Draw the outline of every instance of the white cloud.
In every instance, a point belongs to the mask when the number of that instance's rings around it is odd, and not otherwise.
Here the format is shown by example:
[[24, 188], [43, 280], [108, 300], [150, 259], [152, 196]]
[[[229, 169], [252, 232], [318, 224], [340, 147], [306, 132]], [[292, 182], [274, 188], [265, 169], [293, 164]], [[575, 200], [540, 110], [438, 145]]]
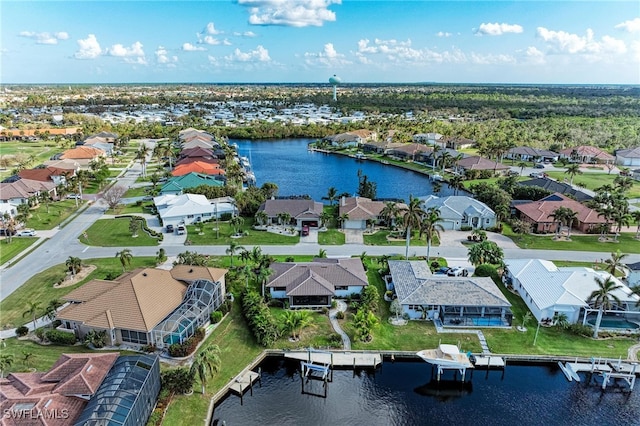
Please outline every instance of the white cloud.
[[626, 44], [622, 41], [609, 36], [603, 36], [600, 41], [595, 40], [593, 30], [587, 29], [586, 34], [582, 36], [561, 31], [555, 31], [547, 29], [543, 27], [537, 27], [537, 36], [545, 42], [553, 52], [561, 53], [595, 55], [604, 54], [621, 54], [627, 51]]
[[299, 27], [314, 26], [322, 26], [325, 22], [336, 21], [336, 14], [327, 8], [334, 4], [341, 4], [341, 0], [237, 0], [239, 5], [247, 7], [250, 15], [249, 19], [249, 23], [253, 25], [275, 25]]
[[538, 49], [534, 46], [531, 46], [526, 49], [525, 54], [525, 55], [529, 62], [537, 64], [541, 64], [545, 63], [545, 56], [543, 52]]
[[435, 36], [440, 37], [448, 37], [452, 36], [452, 33], [447, 32], [443, 32], [441, 31], [435, 34], [437, 35]]
[[210, 45], [217, 45], [221, 44], [221, 41], [218, 39], [214, 37], [210, 36], [206, 36], [198, 42]]
[[478, 35], [484, 35], [497, 36], [502, 35], [508, 33], [523, 33], [523, 27], [519, 25], [515, 24], [499, 23], [482, 23], [479, 28], [474, 31]]
[[640, 40], [636, 40], [631, 43], [630, 49], [629, 49], [631, 54], [630, 56], [632, 61], [638, 63], [640, 63]]
[[230, 46], [233, 44], [226, 38], [225, 38], [222, 43], [222, 44], [226, 46]]
[[257, 34], [252, 31], [246, 31], [244, 32], [234, 32], [233, 34], [234, 36], [251, 38], [256, 37], [257, 37]]
[[102, 54], [102, 50], [94, 34], [89, 34], [87, 38], [78, 40], [79, 50], [75, 52], [74, 57], [77, 59], [94, 59]]
[[268, 50], [259, 44], [254, 51], [243, 52], [236, 48], [232, 54], [224, 57], [226, 60], [236, 62], [270, 62], [271, 60]]
[[42, 32], [38, 33], [29, 31], [23, 31], [19, 33], [19, 36], [32, 39], [38, 44], [42, 44], [53, 45], [58, 44], [58, 41], [63, 40], [67, 40], [69, 37], [68, 33], [64, 32], [57, 32], [52, 34], [47, 32]]
[[205, 28], [202, 32], [202, 34], [214, 35], [221, 34], [222, 32], [215, 29], [215, 26], [213, 22], [209, 22]]
[[187, 51], [204, 51], [207, 49], [204, 47], [196, 46], [192, 44], [187, 42], [188, 43], [183, 43], [182, 48], [182, 50]]
[[336, 51], [334, 45], [331, 43], [326, 43], [324, 47], [323, 51], [318, 53], [313, 53], [309, 52], [305, 53], [305, 62], [309, 65], [319, 65], [327, 67], [337, 67], [353, 63], [346, 59], [344, 54], [341, 54]]
[[171, 67], [175, 66], [178, 61], [177, 56], [170, 56], [166, 48], [162, 46], [158, 46], [158, 47], [154, 53], [158, 64], [162, 64]]
[[127, 47], [120, 44], [115, 44], [105, 50], [105, 53], [111, 56], [116, 57], [123, 58], [124, 61], [128, 63], [146, 65], [147, 63], [144, 52], [142, 43], [138, 41]]
[[632, 33], [640, 32], [640, 17], [639, 17], [632, 20], [628, 20], [617, 25], [614, 28], [623, 30]]
[[516, 59], [512, 55], [498, 54], [484, 54], [470, 53], [470, 59], [471, 63], [483, 65], [502, 64], [512, 64], [516, 63]]
[[363, 39], [358, 42], [358, 48], [356, 55], [360, 63], [367, 64], [375, 63], [372, 58], [375, 55], [384, 57], [384, 60], [377, 61], [381, 64], [384, 63], [385, 67], [394, 66], [408, 66], [425, 65], [431, 63], [463, 63], [468, 61], [463, 52], [457, 49], [449, 51], [440, 52], [428, 49], [420, 49], [412, 47], [411, 39], [404, 41], [375, 39], [372, 46], [369, 39]]

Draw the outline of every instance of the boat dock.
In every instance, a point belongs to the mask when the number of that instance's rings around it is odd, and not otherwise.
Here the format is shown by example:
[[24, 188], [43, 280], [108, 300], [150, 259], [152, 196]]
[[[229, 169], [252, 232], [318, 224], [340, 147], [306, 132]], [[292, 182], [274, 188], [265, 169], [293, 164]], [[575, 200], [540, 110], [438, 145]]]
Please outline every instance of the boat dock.
[[602, 385], [602, 389], [606, 389], [613, 379], [623, 379], [629, 386], [629, 390], [633, 390], [637, 373], [640, 374], [640, 370], [637, 363], [627, 362], [622, 362], [622, 360], [611, 360], [599, 358], [591, 358], [591, 362], [566, 362], [564, 364], [559, 360], [558, 365], [568, 381], [582, 382], [582, 379], [578, 373], [583, 372], [600, 375], [603, 379]]
[[261, 372], [256, 372], [249, 370], [235, 378], [235, 380], [229, 384], [229, 390], [239, 395], [241, 399], [241, 406], [243, 402], [243, 396], [247, 389], [249, 389], [252, 396], [253, 392], [253, 385], [257, 380], [261, 387]]
[[501, 357], [495, 356], [476, 356], [474, 366], [477, 368], [504, 368], [506, 365], [505, 359]]
[[332, 367], [366, 367], [377, 368], [382, 362], [382, 355], [378, 353], [342, 352], [309, 350], [305, 351], [290, 351], [284, 353], [285, 358], [303, 361], [308, 363], [328, 365]]

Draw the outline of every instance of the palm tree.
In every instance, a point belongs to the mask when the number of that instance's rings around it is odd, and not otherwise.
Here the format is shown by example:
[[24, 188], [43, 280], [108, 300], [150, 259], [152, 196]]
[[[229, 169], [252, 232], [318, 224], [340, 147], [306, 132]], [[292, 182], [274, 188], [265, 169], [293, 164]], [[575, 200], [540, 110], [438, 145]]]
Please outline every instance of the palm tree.
[[126, 272], [125, 266], [130, 266], [133, 256], [131, 251], [132, 250], [127, 248], [116, 253], [115, 257], [119, 258], [120, 261], [122, 265], [123, 271], [124, 272]]
[[220, 352], [218, 345], [210, 345], [205, 348], [194, 357], [193, 365], [191, 365], [190, 372], [192, 375], [197, 376], [201, 384], [203, 396], [205, 393], [205, 387], [207, 382], [214, 374], [220, 370], [221, 361], [219, 356]]
[[241, 226], [243, 225], [244, 221], [244, 219], [240, 216], [234, 216], [229, 220], [229, 224], [233, 227], [234, 230], [234, 234], [237, 235], [240, 233]]
[[72, 274], [72, 276], [76, 276], [74, 275], [81, 270], [82, 266], [82, 261], [80, 258], [71, 256], [66, 260], [65, 264]]
[[578, 217], [578, 213], [570, 208], [567, 208], [567, 209], [565, 213], [565, 219], [567, 223], [568, 231], [567, 238], [570, 238], [571, 234], [571, 230], [574, 222], [577, 218]]
[[640, 238], [640, 210], [637, 210], [630, 213], [632, 218], [633, 218], [637, 225], [637, 229], [635, 238], [637, 239]]
[[255, 219], [259, 226], [260, 225], [266, 225], [268, 220], [268, 214], [263, 210], [258, 210], [254, 216]]
[[557, 238], [559, 236], [562, 225], [564, 223], [566, 216], [566, 212], [567, 208], [565, 207], [557, 207], [549, 216], [549, 217], [554, 219], [554, 220], [557, 224], [555, 233]]
[[384, 220], [390, 230], [391, 229], [399, 213], [399, 209], [396, 202], [385, 202], [385, 207], [381, 210], [380, 215]]
[[146, 175], [146, 158], [148, 154], [149, 150], [149, 149], [144, 143], [137, 152], [135, 158], [135, 160], [139, 160], [142, 168], [141, 173], [141, 174], [144, 178]]
[[568, 166], [564, 173], [569, 175], [570, 177], [570, 185], [573, 185], [573, 180], [576, 175], [584, 173], [580, 170], [580, 165], [576, 163], [573, 163]]
[[344, 229], [346, 221], [349, 220], [349, 215], [348, 213], [344, 213], [338, 217], [338, 221], [340, 222], [342, 229]]
[[334, 187], [330, 187], [329, 189], [328, 187], [327, 195], [321, 199], [325, 200], [329, 200], [330, 206], [333, 206], [334, 202], [337, 200], [338, 196], [337, 189]]
[[230, 267], [233, 268], [233, 256], [239, 251], [244, 249], [243, 247], [239, 245], [236, 241], [232, 240], [230, 243], [229, 248], [226, 249], [226, 254], [230, 256]]
[[287, 333], [291, 333], [292, 339], [297, 341], [299, 338], [299, 334], [301, 330], [309, 326], [313, 325], [313, 320], [310, 311], [306, 310], [288, 310], [284, 312], [283, 319], [283, 331]]
[[156, 253], [156, 264], [158, 264], [158, 265], [165, 262], [167, 260], [166, 251], [164, 248], [160, 248]]
[[409, 203], [406, 208], [402, 209], [404, 213], [403, 221], [403, 225], [405, 230], [406, 236], [406, 246], [405, 259], [408, 259], [409, 248], [410, 244], [411, 236], [411, 229], [420, 227], [421, 220], [425, 212], [422, 208], [420, 199], [414, 197], [410, 195]]
[[259, 267], [255, 272], [256, 278], [256, 282], [260, 284], [262, 297], [264, 300], [265, 294], [265, 286], [266, 282], [271, 274], [273, 273], [273, 270], [267, 267]]
[[327, 253], [325, 249], [320, 249], [317, 256], [319, 258], [327, 258]]
[[608, 265], [608, 270], [611, 275], [615, 276], [616, 271], [621, 268], [623, 264], [622, 260], [628, 256], [628, 254], [624, 254], [618, 249], [616, 252], [612, 253], [610, 259], [606, 259], [605, 261]]
[[28, 301], [28, 308], [27, 310], [23, 312], [23, 317], [27, 316], [31, 316], [31, 318], [33, 322], [33, 328], [35, 331], [36, 327], [36, 323], [37, 315], [38, 312], [41, 308], [40, 302], [34, 301]]
[[598, 313], [595, 325], [594, 326], [593, 338], [597, 338], [603, 314], [612, 308], [614, 302], [620, 305], [620, 300], [613, 292], [622, 288], [622, 286], [614, 282], [611, 275], [604, 280], [598, 277], [593, 278], [598, 285], [598, 289], [593, 291], [587, 299], [587, 303], [593, 304], [593, 307], [598, 308]]
[[1, 354], [0, 355], [0, 378], [4, 378], [4, 374], [5, 370], [9, 368], [13, 363], [14, 359], [12, 355], [7, 353], [3, 353]]
[[61, 301], [58, 299], [52, 299], [47, 306], [45, 312], [45, 314], [52, 323], [55, 319], [57, 314], [58, 307], [59, 308], [63, 305]]
[[450, 178], [448, 183], [449, 187], [453, 189], [454, 191], [454, 195], [458, 195], [460, 189], [463, 189], [463, 183], [465, 179], [463, 175], [457, 174]]
[[332, 216], [328, 211], [323, 211], [320, 215], [319, 217], [321, 222], [321, 227], [323, 227], [331, 220]]
[[522, 161], [518, 163], [518, 167], [520, 167], [520, 176], [522, 176], [523, 171], [526, 166], [527, 168], [527, 163]]
[[420, 233], [425, 235], [427, 244], [426, 259], [428, 264], [430, 257], [430, 250], [432, 241], [434, 237], [440, 237], [440, 232], [444, 232], [444, 228], [440, 223], [442, 220], [439, 209], [433, 207], [428, 209], [420, 224]]
[[31, 366], [31, 361], [34, 356], [33, 352], [29, 352], [28, 350], [23, 350], [22, 353], [22, 361], [24, 365], [28, 368], [32, 367]]

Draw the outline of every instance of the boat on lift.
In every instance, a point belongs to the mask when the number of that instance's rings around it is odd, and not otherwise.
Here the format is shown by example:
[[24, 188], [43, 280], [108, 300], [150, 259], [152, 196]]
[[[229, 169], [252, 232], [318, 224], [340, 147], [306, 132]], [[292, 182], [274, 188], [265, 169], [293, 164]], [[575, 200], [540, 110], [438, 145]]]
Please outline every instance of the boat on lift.
[[473, 365], [468, 354], [461, 352], [457, 346], [449, 344], [440, 344], [438, 348], [419, 351], [416, 355], [425, 361], [431, 364], [448, 369], [453, 368], [473, 368]]

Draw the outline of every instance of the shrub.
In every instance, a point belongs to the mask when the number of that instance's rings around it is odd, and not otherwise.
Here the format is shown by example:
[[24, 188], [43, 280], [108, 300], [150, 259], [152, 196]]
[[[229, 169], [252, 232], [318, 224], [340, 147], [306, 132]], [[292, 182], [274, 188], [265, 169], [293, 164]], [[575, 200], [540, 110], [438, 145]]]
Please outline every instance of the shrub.
[[21, 326], [16, 329], [16, 336], [18, 337], [22, 337], [27, 335], [29, 331], [29, 330], [27, 326]]
[[45, 339], [55, 344], [66, 345], [72, 345], [76, 343], [76, 336], [72, 333], [65, 332], [54, 329], [51, 329], [46, 331], [44, 335]]
[[329, 344], [333, 347], [341, 347], [343, 342], [342, 341], [342, 337], [337, 333], [332, 333], [329, 337]]
[[223, 221], [228, 221], [232, 218], [232, 214], [230, 213], [224, 213], [220, 214], [220, 220]]
[[35, 330], [35, 335], [41, 340], [43, 340], [45, 336], [45, 329], [43, 328], [39, 328]]
[[269, 308], [263, 301], [261, 295], [254, 291], [248, 291], [243, 294], [242, 303], [243, 314], [254, 336], [259, 344], [267, 347], [272, 345], [279, 336], [278, 325]]
[[474, 275], [480, 277], [492, 277], [497, 274], [497, 270], [496, 269], [493, 265], [487, 264], [482, 264], [475, 268], [475, 270]]
[[472, 229], [472, 227], [470, 226], [461, 226], [460, 229], [462, 231], [471, 231]]
[[167, 370], [161, 373], [161, 378], [162, 388], [168, 389], [172, 393], [177, 393], [182, 394], [190, 392], [193, 388], [195, 377], [188, 368], [184, 367], [175, 368]]
[[345, 317], [345, 315], [343, 311], [338, 311], [336, 314], [336, 318], [339, 319], [344, 319]]
[[579, 324], [575, 323], [577, 324], [572, 324], [568, 325], [567, 330], [572, 333], [581, 336], [587, 337], [591, 337], [593, 333], [593, 331], [591, 327], [586, 325]]
[[210, 317], [211, 323], [216, 324], [221, 321], [223, 316], [222, 312], [218, 311], [215, 311], [211, 313]]

